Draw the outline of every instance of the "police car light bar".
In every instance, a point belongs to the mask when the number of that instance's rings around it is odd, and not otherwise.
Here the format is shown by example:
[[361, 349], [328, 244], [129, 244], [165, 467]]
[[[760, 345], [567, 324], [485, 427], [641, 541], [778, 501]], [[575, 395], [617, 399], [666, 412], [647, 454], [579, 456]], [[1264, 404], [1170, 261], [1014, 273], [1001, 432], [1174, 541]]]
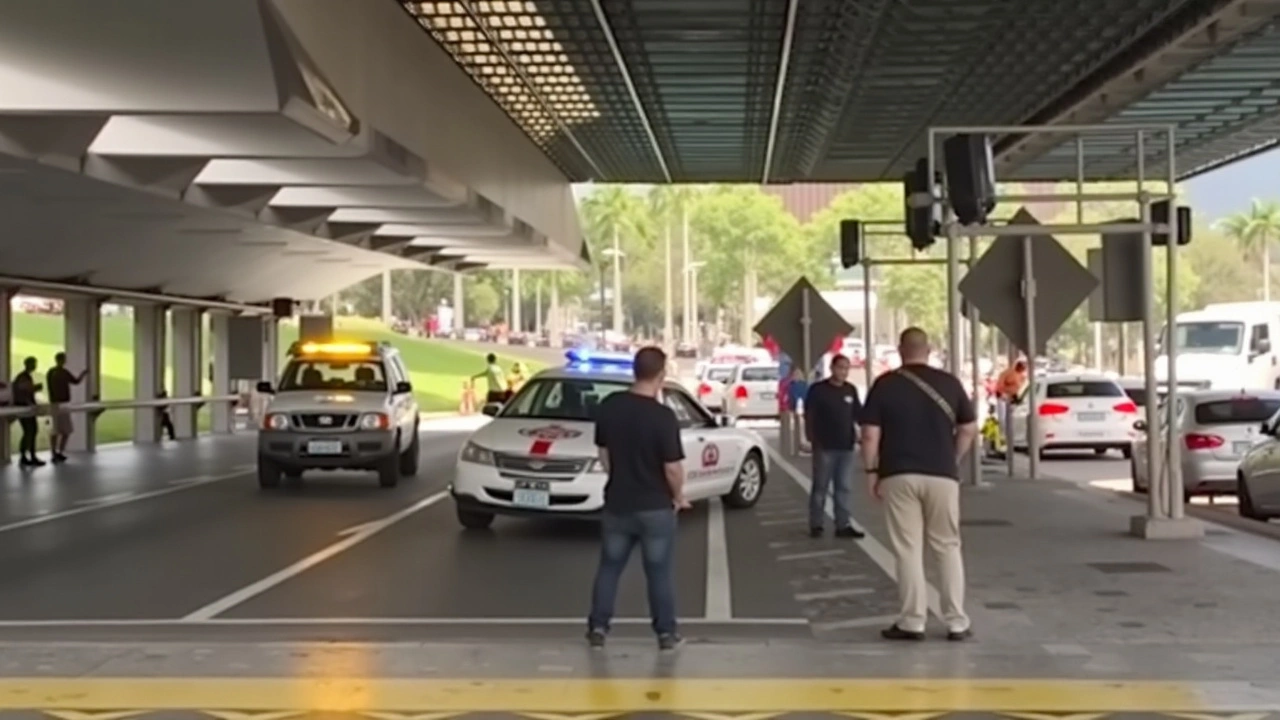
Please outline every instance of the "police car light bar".
[[326, 343], [321, 342], [304, 342], [297, 346], [302, 355], [369, 355], [374, 353], [374, 345], [369, 343], [333, 342]]
[[583, 365], [606, 366], [617, 368], [631, 368], [635, 364], [631, 354], [621, 353], [595, 352], [580, 348], [567, 350], [565, 356], [570, 365]]

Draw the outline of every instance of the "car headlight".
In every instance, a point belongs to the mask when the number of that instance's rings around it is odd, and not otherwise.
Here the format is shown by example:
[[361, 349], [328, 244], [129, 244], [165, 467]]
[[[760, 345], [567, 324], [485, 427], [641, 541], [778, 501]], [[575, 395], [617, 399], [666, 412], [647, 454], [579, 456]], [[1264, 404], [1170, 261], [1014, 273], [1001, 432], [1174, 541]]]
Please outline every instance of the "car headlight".
[[494, 455], [491, 451], [468, 441], [460, 453], [460, 460], [464, 462], [487, 465], [494, 465]]
[[607, 473], [607, 469], [605, 467], [603, 462], [598, 458], [591, 460], [586, 472], [592, 474], [603, 474]]
[[283, 413], [269, 413], [264, 419], [263, 424], [264, 428], [270, 430], [285, 430], [289, 428], [291, 424], [288, 415]]
[[359, 424], [360, 429], [365, 430], [383, 430], [390, 427], [390, 421], [388, 416], [383, 413], [367, 413], [361, 416]]

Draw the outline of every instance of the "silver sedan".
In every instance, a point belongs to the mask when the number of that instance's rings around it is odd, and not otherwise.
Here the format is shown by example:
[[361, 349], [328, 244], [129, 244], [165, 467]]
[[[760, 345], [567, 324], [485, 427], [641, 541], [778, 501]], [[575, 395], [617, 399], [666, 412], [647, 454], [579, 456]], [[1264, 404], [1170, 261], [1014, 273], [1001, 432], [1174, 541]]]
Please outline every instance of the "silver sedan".
[[1244, 517], [1261, 521], [1280, 518], [1280, 411], [1260, 424], [1258, 428], [1262, 441], [1252, 447], [1242, 460], [1237, 473], [1239, 514]]

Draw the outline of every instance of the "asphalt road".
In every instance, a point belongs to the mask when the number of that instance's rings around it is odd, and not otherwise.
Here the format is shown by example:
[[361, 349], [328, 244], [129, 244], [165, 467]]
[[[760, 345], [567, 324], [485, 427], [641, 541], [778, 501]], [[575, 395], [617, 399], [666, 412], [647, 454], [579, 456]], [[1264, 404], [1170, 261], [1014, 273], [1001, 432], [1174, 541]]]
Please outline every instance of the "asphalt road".
[[[263, 494], [252, 475], [253, 437], [214, 438], [152, 450], [113, 449], [57, 467], [0, 469], [0, 578], [0, 640], [209, 639], [431, 639], [444, 637], [577, 636], [585, 611], [599, 543], [593, 524], [500, 519], [489, 532], [463, 531], [445, 492], [453, 471], [454, 458], [468, 430], [425, 430], [421, 477], [390, 490], [380, 489], [369, 475], [311, 474], [302, 486]], [[678, 604], [691, 636], [804, 637], [831, 622], [867, 628], [885, 621], [895, 595], [880, 565], [853, 542], [806, 538], [802, 473], [775, 468], [759, 507], [744, 512], [699, 505], [682, 519], [677, 570]], [[638, 559], [625, 577], [617, 611], [626, 632], [646, 632], [647, 608]]]

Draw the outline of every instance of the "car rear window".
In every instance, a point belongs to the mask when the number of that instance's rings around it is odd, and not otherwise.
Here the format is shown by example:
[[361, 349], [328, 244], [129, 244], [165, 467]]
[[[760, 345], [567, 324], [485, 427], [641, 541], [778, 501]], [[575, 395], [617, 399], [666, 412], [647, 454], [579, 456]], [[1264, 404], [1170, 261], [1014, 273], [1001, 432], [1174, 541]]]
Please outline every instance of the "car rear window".
[[1056, 382], [1049, 384], [1046, 389], [1047, 398], [1061, 399], [1083, 397], [1123, 397], [1126, 393], [1116, 384], [1111, 382], [1097, 381], [1078, 381], [1074, 382]]
[[777, 381], [779, 378], [779, 368], [775, 367], [749, 367], [741, 369], [741, 382], [762, 382]]
[[725, 382], [729, 380], [732, 374], [732, 368], [710, 368], [705, 373], [704, 379], [719, 382]]
[[1280, 400], [1248, 397], [1200, 403], [1195, 408], [1195, 422], [1200, 425], [1227, 424], [1246, 424], [1263, 422], [1280, 411]]
[[1124, 391], [1127, 396], [1139, 407], [1144, 407], [1146, 400], [1146, 392], [1145, 388], [1125, 388]]

